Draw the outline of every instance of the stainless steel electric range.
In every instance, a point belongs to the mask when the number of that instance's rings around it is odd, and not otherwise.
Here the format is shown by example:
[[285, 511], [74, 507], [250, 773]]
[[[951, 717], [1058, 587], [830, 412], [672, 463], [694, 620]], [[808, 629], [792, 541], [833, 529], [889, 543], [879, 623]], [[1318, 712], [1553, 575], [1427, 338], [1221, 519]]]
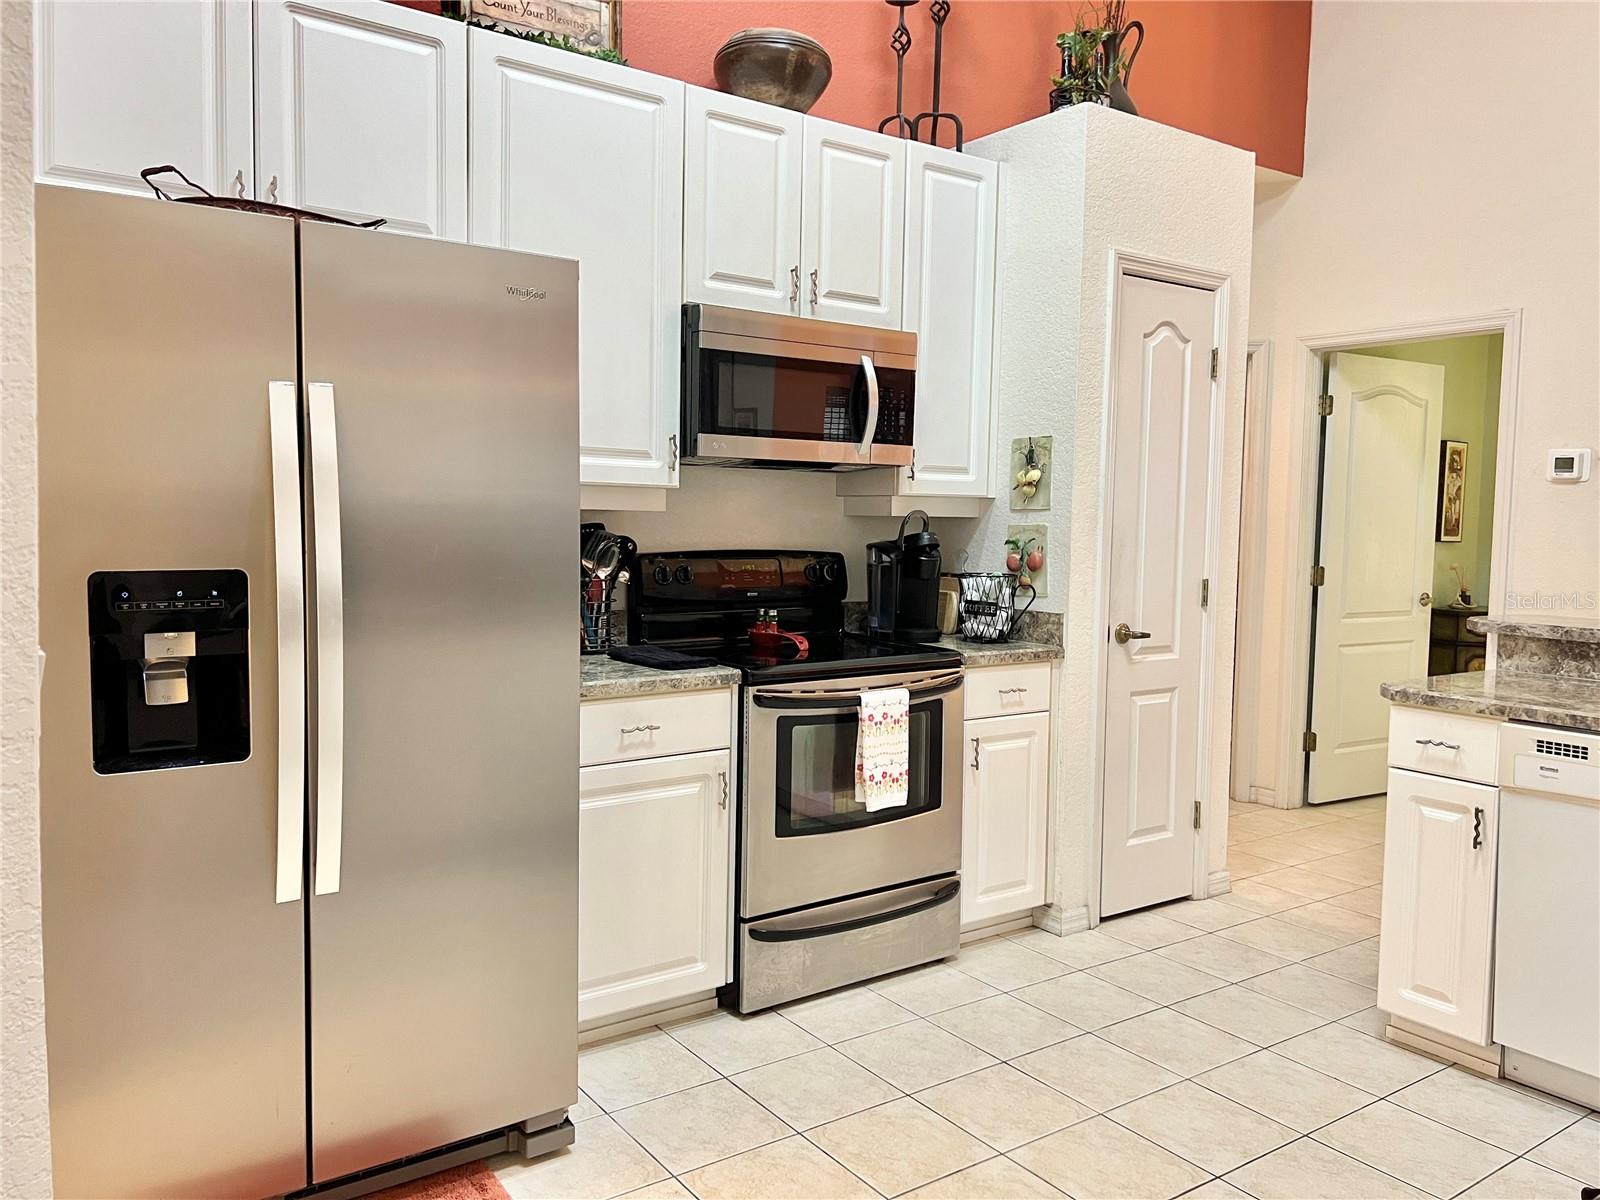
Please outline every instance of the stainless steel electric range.
[[[963, 681], [961, 656], [939, 647], [886, 643], [843, 632], [846, 569], [842, 555], [827, 551], [757, 550], [641, 554], [629, 591], [629, 639], [715, 658], [743, 673], [734, 981], [722, 999], [746, 1013], [956, 953], [959, 943]], [[854, 768], [860, 697], [869, 690], [903, 686], [911, 692], [909, 796], [904, 806], [870, 812], [856, 803]], [[751, 635], [752, 627], [765, 621], [783, 632]]]

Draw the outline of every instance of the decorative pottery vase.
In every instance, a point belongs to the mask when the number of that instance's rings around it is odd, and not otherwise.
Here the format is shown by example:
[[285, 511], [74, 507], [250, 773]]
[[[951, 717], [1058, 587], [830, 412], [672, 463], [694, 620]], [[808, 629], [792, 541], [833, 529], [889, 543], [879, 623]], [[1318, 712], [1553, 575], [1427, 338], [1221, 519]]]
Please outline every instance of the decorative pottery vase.
[[831, 60], [825, 49], [813, 39], [795, 31], [775, 28], [751, 28], [732, 35], [716, 54], [713, 68], [719, 90], [804, 113], [819, 99], [831, 80]]
[[[1108, 80], [1108, 104], [1115, 110], [1137, 115], [1137, 109], [1127, 89], [1134, 63], [1144, 41], [1144, 28], [1139, 20], [1128, 22], [1115, 37], [1107, 39], [1101, 48]], [[1123, 52], [1123, 47], [1134, 30], [1138, 30], [1138, 37], [1127, 57], [1126, 67], [1119, 74], [1114, 67]]]

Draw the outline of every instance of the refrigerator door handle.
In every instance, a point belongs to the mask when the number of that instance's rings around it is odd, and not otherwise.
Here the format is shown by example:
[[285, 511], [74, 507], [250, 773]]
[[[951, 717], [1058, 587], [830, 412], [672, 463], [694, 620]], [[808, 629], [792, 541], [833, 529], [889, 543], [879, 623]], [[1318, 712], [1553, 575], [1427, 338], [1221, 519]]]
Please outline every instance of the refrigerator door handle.
[[344, 706], [342, 553], [334, 386], [328, 382], [314, 382], [307, 385], [307, 402], [315, 562], [316, 632], [316, 718], [315, 823], [312, 888], [317, 896], [340, 891]]
[[302, 527], [298, 416], [298, 384], [294, 381], [270, 381], [268, 390], [276, 601], [278, 714], [278, 735], [276, 849], [276, 903], [300, 901], [303, 885], [304, 797], [306, 746], [305, 644]]

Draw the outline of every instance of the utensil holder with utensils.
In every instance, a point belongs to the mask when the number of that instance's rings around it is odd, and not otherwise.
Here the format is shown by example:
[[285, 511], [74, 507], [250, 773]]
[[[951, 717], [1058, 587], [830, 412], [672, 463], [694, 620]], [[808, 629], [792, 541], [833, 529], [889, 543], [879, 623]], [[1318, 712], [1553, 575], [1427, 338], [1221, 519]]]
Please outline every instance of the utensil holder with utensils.
[[584, 524], [580, 529], [580, 648], [583, 654], [604, 654], [616, 644], [618, 590], [628, 582], [638, 547], [633, 539], [608, 531], [601, 524]]

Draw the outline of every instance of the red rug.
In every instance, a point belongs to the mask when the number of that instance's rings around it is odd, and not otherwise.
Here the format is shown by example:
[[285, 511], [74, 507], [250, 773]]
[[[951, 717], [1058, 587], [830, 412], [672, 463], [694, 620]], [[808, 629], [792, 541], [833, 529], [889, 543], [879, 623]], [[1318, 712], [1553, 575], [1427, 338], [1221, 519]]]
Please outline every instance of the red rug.
[[482, 1163], [471, 1163], [434, 1174], [373, 1194], [367, 1200], [510, 1200], [509, 1195], [491, 1170]]

